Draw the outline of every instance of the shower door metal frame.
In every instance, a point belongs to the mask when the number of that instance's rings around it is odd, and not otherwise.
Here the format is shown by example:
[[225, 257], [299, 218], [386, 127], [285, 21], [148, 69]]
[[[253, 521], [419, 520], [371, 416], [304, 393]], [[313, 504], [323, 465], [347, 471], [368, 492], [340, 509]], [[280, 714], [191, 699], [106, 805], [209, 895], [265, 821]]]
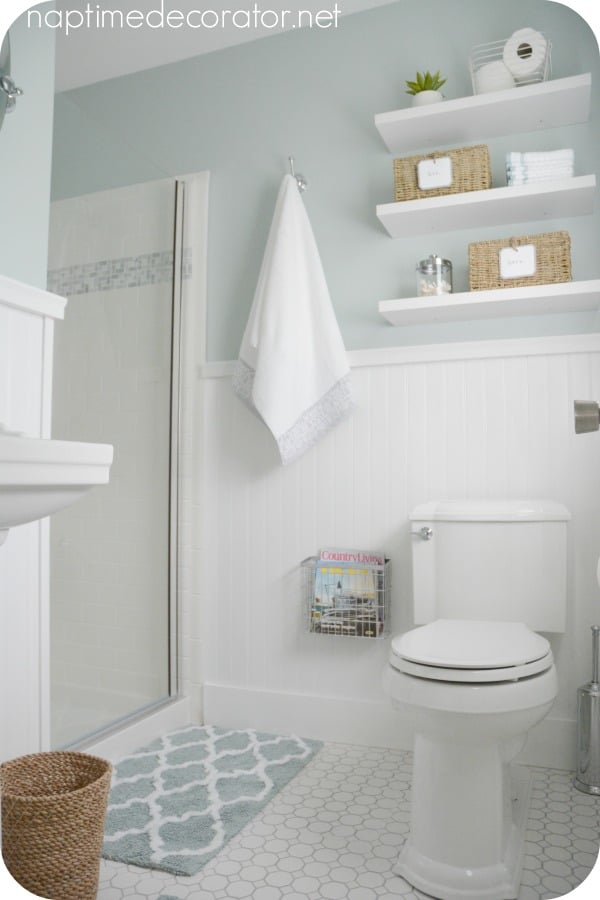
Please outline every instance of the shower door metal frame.
[[169, 680], [168, 693], [170, 699], [179, 696], [181, 683], [181, 670], [179, 638], [180, 604], [178, 580], [179, 508], [179, 483], [180, 479], [179, 458], [181, 419], [181, 355], [183, 288], [183, 261], [185, 198], [185, 181], [175, 179], [172, 304], [171, 357], [170, 450], [169, 529], [169, 625]]

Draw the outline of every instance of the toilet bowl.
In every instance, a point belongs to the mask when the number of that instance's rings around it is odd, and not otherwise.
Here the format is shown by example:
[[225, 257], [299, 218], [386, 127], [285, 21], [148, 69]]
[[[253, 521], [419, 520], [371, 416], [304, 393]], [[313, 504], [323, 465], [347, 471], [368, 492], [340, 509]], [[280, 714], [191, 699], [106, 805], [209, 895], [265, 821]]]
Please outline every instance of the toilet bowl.
[[417, 888], [444, 900], [507, 900], [518, 896], [522, 864], [522, 823], [525, 797], [514, 797], [508, 765], [523, 747], [528, 731], [548, 713], [558, 692], [557, 678], [549, 643], [519, 623], [440, 620], [394, 638], [383, 684], [395, 709], [410, 712], [415, 728], [412, 794], [411, 831], [395, 870]]
[[[509, 503], [491, 510], [489, 503], [429, 504], [413, 513], [413, 608], [418, 626], [393, 638], [383, 677], [384, 690], [403, 721], [409, 718], [415, 730], [410, 832], [394, 870], [421, 891], [441, 900], [509, 900], [518, 896], [524, 852], [524, 829], [527, 817], [529, 774], [512, 762], [525, 744], [528, 732], [548, 714], [557, 695], [558, 681], [550, 643], [534, 630], [560, 630], [566, 595], [566, 510], [556, 504]], [[520, 608], [524, 620], [504, 618], [507, 610], [514, 612]], [[553, 581], [546, 579], [541, 560], [546, 559]], [[473, 540], [477, 546], [476, 559], [470, 564]], [[488, 585], [481, 573], [493, 574]], [[473, 529], [479, 522], [484, 534]]]

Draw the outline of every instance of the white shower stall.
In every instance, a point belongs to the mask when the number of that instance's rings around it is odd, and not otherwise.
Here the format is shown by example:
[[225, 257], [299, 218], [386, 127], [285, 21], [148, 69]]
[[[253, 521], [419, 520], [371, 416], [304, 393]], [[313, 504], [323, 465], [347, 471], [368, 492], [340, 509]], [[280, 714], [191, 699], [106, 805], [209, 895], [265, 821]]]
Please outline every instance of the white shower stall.
[[109, 486], [51, 518], [50, 586], [51, 742], [53, 749], [77, 744], [169, 702], [181, 693], [177, 568], [180, 535], [179, 482], [185, 476], [182, 454], [181, 312], [186, 291], [194, 284], [192, 257], [203, 242], [194, 244], [192, 213], [184, 226], [184, 194], [189, 187], [188, 210], [199, 181], [168, 178], [54, 202], [51, 207], [49, 261], [49, 290], [68, 298], [68, 315], [56, 331], [52, 428], [53, 437], [108, 442], [114, 444], [114, 462]]

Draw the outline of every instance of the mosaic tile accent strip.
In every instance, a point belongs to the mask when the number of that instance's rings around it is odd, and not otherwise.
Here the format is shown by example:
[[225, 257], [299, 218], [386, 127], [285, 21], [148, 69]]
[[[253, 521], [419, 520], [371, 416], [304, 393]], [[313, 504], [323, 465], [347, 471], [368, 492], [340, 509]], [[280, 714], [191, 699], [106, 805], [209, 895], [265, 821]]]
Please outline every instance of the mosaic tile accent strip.
[[[173, 250], [168, 251], [159, 251], [131, 257], [126, 257], [49, 270], [48, 275], [48, 290], [59, 295], [70, 297], [87, 293], [139, 287], [150, 284], [171, 283], [173, 276]], [[190, 279], [192, 272], [191, 247], [183, 250], [182, 275], [184, 280]]]
[[[181, 900], [230, 900], [234, 898], [261, 900], [431, 900], [391, 871], [410, 827], [411, 752], [328, 744], [240, 833], [194, 877], [183, 877], [102, 860], [98, 900], [149, 900], [162, 894]], [[526, 837], [524, 870], [518, 900], [546, 900], [564, 896], [585, 880], [597, 860], [600, 839], [598, 798], [581, 793], [572, 786], [572, 772], [532, 768], [533, 785]]]

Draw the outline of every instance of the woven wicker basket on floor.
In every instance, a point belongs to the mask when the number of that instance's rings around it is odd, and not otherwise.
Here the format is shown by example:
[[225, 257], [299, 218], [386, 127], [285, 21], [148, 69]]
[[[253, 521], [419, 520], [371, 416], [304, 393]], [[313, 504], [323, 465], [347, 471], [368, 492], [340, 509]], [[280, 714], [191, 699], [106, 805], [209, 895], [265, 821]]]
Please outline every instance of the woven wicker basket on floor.
[[1, 764], [0, 769], [0, 788], [2, 800], [2, 852], [5, 864], [17, 882], [34, 894], [53, 900], [95, 900], [98, 888], [100, 857], [103, 845], [104, 823], [112, 770], [110, 763], [100, 758], [76, 752], [57, 751], [26, 756]]
[[[438, 151], [425, 155], [394, 159], [395, 201], [405, 201], [487, 189], [492, 185], [489, 152], [487, 145], [477, 145], [475, 146], [445, 151]], [[452, 164], [452, 182], [451, 186], [429, 189], [419, 189], [418, 165], [421, 160], [450, 157]]]
[[[471, 291], [490, 290], [500, 288], [521, 287], [571, 281], [570, 235], [566, 231], [562, 231], [473, 243], [469, 245], [469, 283]], [[500, 250], [512, 246], [521, 246], [533, 244], [536, 250], [536, 270], [534, 275], [517, 278], [502, 278], [500, 274]]]

